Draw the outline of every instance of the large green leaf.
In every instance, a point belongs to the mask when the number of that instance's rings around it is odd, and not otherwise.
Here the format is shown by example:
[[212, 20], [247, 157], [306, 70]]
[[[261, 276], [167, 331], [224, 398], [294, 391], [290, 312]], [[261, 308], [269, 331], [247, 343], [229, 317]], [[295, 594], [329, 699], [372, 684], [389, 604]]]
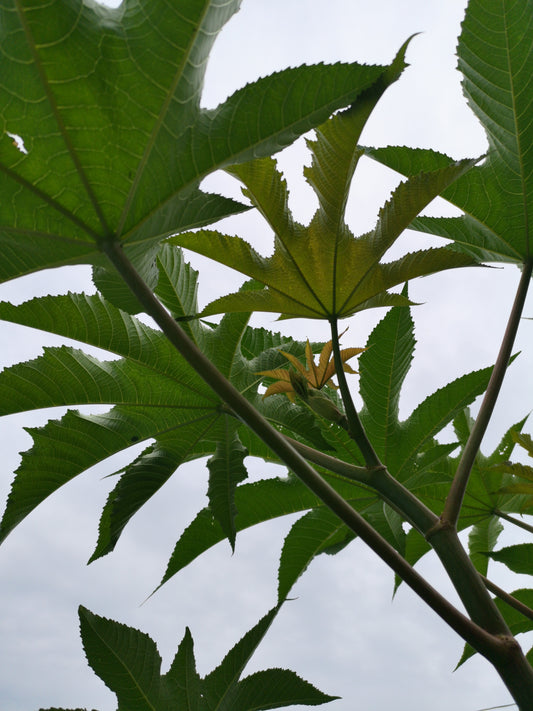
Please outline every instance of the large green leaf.
[[[88, 468], [137, 443], [155, 439], [136, 459], [121, 470], [120, 476], [105, 505], [100, 522], [98, 542], [91, 560], [112, 551], [128, 521], [164, 484], [182, 463], [206, 456], [211, 457], [209, 496], [215, 517], [220, 520], [233, 546], [235, 541], [234, 487], [247, 475], [242, 461], [247, 448], [251, 455], [277, 461], [259, 439], [221, 409], [221, 402], [159, 332], [108, 303], [100, 296], [70, 295], [38, 298], [17, 306], [6, 303], [0, 304], [0, 318], [84, 342], [119, 356], [117, 360], [104, 362], [71, 347], [48, 348], [40, 358], [5, 369], [0, 375], [0, 414], [67, 405], [108, 404], [114, 406], [107, 414], [89, 415], [70, 410], [62, 418], [30, 431], [35, 445], [22, 458], [7, 503], [0, 530], [1, 539], [50, 494]], [[248, 328], [248, 314], [228, 314], [217, 326], [186, 321], [190, 333], [214, 364], [274, 422], [309, 443], [327, 446], [313, 417], [304, 407], [292, 407], [287, 403], [263, 404], [257, 392], [261, 379], [256, 370], [263, 368], [266, 344], [268, 358], [284, 359], [274, 346], [283, 340]], [[157, 289], [177, 317], [196, 311], [196, 276], [176, 249], [166, 245], [161, 248], [157, 261], [161, 275]], [[301, 356], [306, 346], [286, 339], [288, 349]], [[246, 284], [245, 289], [257, 289], [259, 284]], [[239, 431], [243, 432], [243, 444], [239, 444]], [[244, 352], [240, 348], [245, 337]]]
[[0, 10], [1, 75], [0, 98], [4, 128], [0, 141], [0, 244], [1, 248], [0, 279], [5, 280], [42, 268], [82, 262], [104, 264], [99, 249], [106, 240], [120, 239], [145, 277], [153, 273], [145, 254], [165, 235], [203, 225], [247, 208], [231, 200], [199, 191], [198, 185], [205, 176], [219, 168], [280, 150], [301, 134], [325, 120], [336, 109], [348, 105], [387, 70], [382, 67], [353, 64], [321, 65], [284, 70], [240, 89], [214, 110], [199, 108], [207, 59], [219, 31], [240, 6], [240, 0], [192, 0], [178, 5], [156, 0], [126, 0], [115, 9], [79, 0], [53, 0], [47, 3], [20, 2], [3, 4]]
[[[518, 263], [530, 261], [533, 252], [530, 225], [533, 212], [533, 138], [531, 77], [533, 73], [533, 0], [470, 0], [458, 46], [459, 69], [463, 75], [463, 89], [469, 104], [486, 131], [490, 151], [483, 162], [443, 191], [442, 196], [466, 213], [463, 217], [451, 218], [419, 217], [412, 222], [411, 228], [454, 240], [456, 247], [483, 260], [513, 262]], [[413, 175], [422, 170], [434, 170], [446, 164], [449, 158], [433, 151], [400, 147], [368, 150], [368, 154], [405, 175]]]
[[[373, 331], [368, 340], [367, 346], [370, 351], [360, 357], [360, 391], [365, 407], [362, 417], [367, 419], [368, 434], [382, 461], [388, 462], [397, 445], [397, 435], [399, 420], [399, 400], [403, 383], [410, 368], [415, 346], [414, 325], [408, 308], [398, 308], [392, 310]], [[405, 288], [403, 293], [407, 295]]]
[[162, 711], [170, 708], [168, 704], [169, 699], [165, 699], [160, 679], [161, 659], [154, 641], [147, 635], [133, 628], [101, 617], [80, 606], [79, 610], [81, 635], [87, 660], [94, 671], [117, 696], [118, 704], [120, 709], [134, 708], [139, 711]]
[[[124, 528], [131, 518], [165, 483], [183, 462], [198, 457], [198, 448], [205, 446], [206, 439], [216, 440], [215, 422], [212, 416], [186, 422], [182, 427], [174, 427], [171, 431], [160, 436], [155, 444], [149, 446], [130, 464], [126, 466], [106, 502], [100, 519], [98, 541], [89, 563], [113, 550]], [[217, 445], [211, 441], [211, 448]]]

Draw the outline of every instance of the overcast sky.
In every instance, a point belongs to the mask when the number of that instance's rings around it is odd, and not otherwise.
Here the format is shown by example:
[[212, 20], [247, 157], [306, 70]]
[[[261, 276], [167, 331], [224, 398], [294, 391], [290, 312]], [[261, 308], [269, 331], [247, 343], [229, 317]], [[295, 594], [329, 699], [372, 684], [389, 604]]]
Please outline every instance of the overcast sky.
[[[132, 459], [133, 450], [83, 474], [46, 501], [10, 535], [0, 551], [0, 706], [3, 711], [26, 711], [51, 706], [116, 711], [115, 698], [85, 663], [77, 626], [77, 608], [80, 603], [97, 613], [142, 629], [156, 640], [167, 669], [188, 624], [194, 637], [198, 669], [203, 675], [219, 663], [224, 654], [275, 602], [277, 560], [291, 520], [264, 525], [239, 536], [234, 557], [225, 541], [170, 581], [158, 594], [141, 606], [160, 579], [177, 538], [205, 501], [207, 474], [202, 462], [183, 467], [131, 522], [114, 554], [86, 567], [96, 539], [98, 518], [113, 481], [101, 478]], [[334, 711], [449, 711], [471, 711], [512, 702], [491, 666], [476, 657], [453, 674], [463, 643], [403, 585], [392, 601], [392, 573], [359, 541], [339, 555], [317, 559], [292, 591], [298, 599], [286, 604], [249, 668], [290, 667], [324, 691], [344, 698], [325, 707]], [[370, 145], [403, 144], [436, 148], [458, 158], [481, 155], [487, 147], [484, 134], [462, 97], [454, 52], [467, 0], [374, 0], [370, 3], [359, 0], [243, 0], [242, 8], [217, 39], [207, 74], [203, 105], [214, 106], [245, 83], [273, 71], [302, 63], [346, 61], [387, 64], [408, 36], [419, 31], [408, 52], [409, 70], [387, 93], [373, 115], [362, 141]], [[516, 268], [447, 273], [412, 283], [411, 297], [424, 304], [415, 310], [418, 346], [401, 405], [404, 417], [430, 392], [466, 371], [493, 363], [519, 274]], [[369, 228], [399, 177], [366, 161], [354, 183], [349, 206], [349, 223], [357, 235]], [[532, 408], [533, 378], [523, 355], [509, 373], [485, 449], [493, 448], [504, 430]], [[0, 298], [19, 302], [40, 294], [91, 289], [89, 269], [73, 268], [28, 277], [0, 286]], [[56, 410], [4, 418], [0, 431], [0, 445], [4, 464], [0, 481], [0, 498], [5, 501], [20, 452], [32, 445], [22, 427], [38, 425], [62, 413]], [[302, 140], [279, 156], [290, 186], [293, 210], [301, 221], [309, 218], [316, 205], [300, 174], [308, 157]], [[7, 324], [0, 324], [1, 366], [39, 355], [42, 345], [58, 344], [60, 340]], [[239, 283], [234, 273], [191, 255], [192, 262], [206, 271], [199, 293], [203, 303]], [[254, 214], [233, 219], [224, 229], [245, 236], [267, 254], [272, 238]], [[280, 326], [270, 315], [257, 321], [303, 338], [326, 336], [323, 326], [298, 320]], [[364, 345], [368, 333], [384, 313], [372, 312], [351, 321], [348, 345]], [[238, 197], [238, 186], [225, 176], [212, 176], [206, 186]], [[450, 589], [429, 557], [419, 567], [447, 593]], [[516, 349], [532, 347], [531, 322], [524, 321]], [[249, 462], [254, 477], [274, 471], [259, 463]], [[496, 563], [492, 577], [507, 583], [505, 571]], [[434, 205], [435, 214], [452, 214], [448, 206]], [[533, 317], [531, 298], [525, 314]]]

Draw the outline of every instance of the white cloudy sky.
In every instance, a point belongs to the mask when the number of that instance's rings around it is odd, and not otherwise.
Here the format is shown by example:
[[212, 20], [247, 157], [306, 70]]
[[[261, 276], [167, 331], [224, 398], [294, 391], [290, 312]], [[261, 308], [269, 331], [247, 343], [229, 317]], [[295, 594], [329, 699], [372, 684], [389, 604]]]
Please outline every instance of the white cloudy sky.
[[[144, 605], [140, 605], [158, 582], [177, 537], [205, 501], [206, 469], [199, 463], [183, 468], [131, 523], [114, 554], [87, 567], [86, 562], [94, 547], [99, 513], [113, 482], [101, 478], [130, 459], [120, 457], [84, 474], [48, 500], [14, 531], [0, 551], [0, 705], [3, 711], [27, 711], [44, 707], [115, 709], [115, 698], [85, 664], [77, 627], [77, 604], [148, 632], [156, 641], [167, 666], [188, 624], [193, 632], [199, 671], [206, 674], [275, 601], [277, 558], [290, 521], [274, 522], [241, 535], [233, 558], [227, 543], [221, 544], [174, 579]], [[326, 708], [336, 711], [414, 711], [420, 709], [468, 711], [509, 703], [511, 698], [489, 665], [477, 657], [452, 674], [463, 644], [404, 585], [392, 602], [392, 574], [358, 541], [337, 557], [317, 560], [292, 592], [299, 598], [285, 606], [253, 661], [253, 668], [290, 667], [325, 691], [343, 697]], [[289, 65], [323, 61], [388, 62], [409, 34], [421, 32], [409, 49], [410, 68], [380, 103], [363, 138], [368, 145], [403, 144], [435, 147], [456, 157], [480, 155], [486, 148], [484, 134], [462, 98], [454, 53], [466, 0], [374, 0], [370, 3], [359, 0], [269, 0], [244, 0], [242, 10], [226, 27], [215, 46], [206, 81], [205, 104], [212, 107], [245, 82]], [[417, 355], [402, 405], [406, 414], [428, 393], [465, 371], [489, 365], [494, 359], [518, 278], [517, 269], [448, 273], [422, 280], [412, 287], [412, 298], [425, 304], [416, 309]], [[364, 163], [350, 199], [350, 223], [357, 234], [367, 229], [398, 178], [383, 168]], [[532, 409], [533, 380], [523, 355], [509, 373], [505, 392], [487, 437], [490, 449], [503, 430]], [[0, 298], [22, 301], [36, 294], [91, 288], [88, 269], [79, 268], [28, 277], [0, 287]], [[0, 480], [0, 498], [5, 499], [21, 451], [32, 443], [21, 427], [41, 424], [58, 411], [5, 418], [0, 429], [3, 468]], [[58, 344], [57, 339], [1, 323], [0, 366], [38, 355], [43, 344]], [[302, 140], [279, 158], [291, 187], [293, 211], [303, 220], [314, 210], [309, 190], [300, 177], [306, 153]], [[195, 256], [193, 262], [207, 271], [199, 294], [204, 302], [236, 283], [234, 273], [218, 270]], [[247, 214], [226, 227], [268, 248], [271, 238], [255, 216]], [[350, 344], [362, 345], [381, 313], [354, 319], [349, 332]], [[283, 327], [302, 338], [326, 335], [316, 324], [295, 321]], [[447, 593], [450, 586], [440, 578], [437, 565], [428, 559], [419, 567]], [[238, 195], [229, 179], [213, 176], [208, 187]], [[524, 323], [516, 349], [531, 347], [531, 321]], [[255, 477], [266, 473], [262, 464], [250, 463]], [[505, 571], [496, 566], [493, 577], [506, 582]], [[533, 315], [531, 299], [525, 314]]]

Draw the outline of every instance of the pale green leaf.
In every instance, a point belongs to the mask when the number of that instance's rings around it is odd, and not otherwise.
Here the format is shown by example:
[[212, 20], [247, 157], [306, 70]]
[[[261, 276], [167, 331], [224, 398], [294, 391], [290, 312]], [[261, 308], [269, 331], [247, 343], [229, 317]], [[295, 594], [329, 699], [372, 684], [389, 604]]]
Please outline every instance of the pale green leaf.
[[286, 186], [272, 159], [264, 159], [232, 169], [246, 185], [246, 194], [267, 219], [275, 231], [275, 248], [272, 257], [264, 258], [242, 238], [204, 230], [171, 238], [170, 242], [192, 250], [237, 270], [263, 283], [267, 288], [260, 292], [232, 294], [221, 297], [206, 307], [202, 313], [206, 315], [231, 311], [268, 311], [281, 313], [285, 317], [300, 316], [310, 318], [344, 317], [364, 309], [409, 302], [398, 295], [390, 295], [387, 290], [411, 278], [450, 268], [471, 265], [472, 259], [445, 249], [416, 252], [389, 264], [381, 264], [380, 259], [414, 217], [447, 185], [471, 167], [472, 162], [453, 163], [435, 172], [422, 174], [399, 186], [382, 211], [375, 230], [355, 239], [344, 223], [337, 225], [337, 232], [326, 231], [320, 209], [307, 228], [295, 223], [288, 211]]
[[523, 433], [518, 430], [513, 433], [513, 440], [526, 450], [526, 451], [530, 457], [533, 457], [533, 440], [531, 436], [525, 433]]

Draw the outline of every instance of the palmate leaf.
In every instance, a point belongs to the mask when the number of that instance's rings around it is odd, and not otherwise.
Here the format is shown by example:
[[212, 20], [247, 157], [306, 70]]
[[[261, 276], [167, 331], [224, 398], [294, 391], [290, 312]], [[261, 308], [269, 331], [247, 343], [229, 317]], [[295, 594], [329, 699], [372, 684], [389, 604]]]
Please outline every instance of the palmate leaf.
[[[528, 418], [527, 416], [510, 427], [492, 453], [487, 456], [480, 452], [474, 463], [462, 510], [462, 520], [458, 523], [462, 526], [482, 517], [489, 518], [493, 515], [500, 517], [504, 514], [522, 513], [532, 509], [528, 497], [516, 492], [507, 492], [507, 486], [512, 480], [512, 476], [505, 464], [511, 459], [516, 444], [515, 435], [521, 432]], [[493, 538], [493, 545], [487, 548], [485, 552], [491, 552], [497, 540]], [[465, 417], [470, 420], [468, 411]], [[481, 525], [486, 522], [481, 519]]]
[[[490, 149], [485, 161], [443, 191], [442, 196], [466, 213], [463, 217], [451, 218], [419, 217], [410, 224], [413, 229], [454, 240], [455, 247], [484, 261], [523, 263], [530, 260], [533, 252], [529, 226], [533, 209], [533, 126], [530, 119], [533, 108], [533, 96], [531, 90], [531, 76], [533, 72], [533, 0], [518, 2], [511, 0], [470, 0], [458, 46], [458, 67], [463, 75], [463, 89], [469, 104], [486, 131]], [[369, 155], [405, 175], [413, 175], [422, 170], [433, 170], [446, 164], [449, 158], [433, 151], [400, 147], [367, 150]]]
[[[236, 530], [240, 531], [257, 524], [281, 516], [310, 509], [318, 504], [316, 496], [295, 477], [285, 479], [273, 478], [251, 483], [246, 483], [236, 489], [235, 502], [238, 513], [235, 522]], [[174, 549], [161, 582], [160, 587], [204, 552], [224, 539], [225, 535], [219, 523], [215, 521], [210, 508], [204, 508], [195, 517], [179, 538]]]
[[[509, 481], [511, 477], [502, 463], [510, 459], [515, 443], [513, 435], [521, 430], [527, 418], [523, 418], [508, 430], [492, 453], [485, 455], [479, 452], [474, 463], [458, 523], [458, 530], [471, 529], [469, 537], [469, 554], [478, 571], [486, 575], [489, 561], [488, 555], [494, 548], [503, 529], [504, 518], [501, 514], [521, 513], [527, 503], [527, 497], [507, 492], [502, 484]], [[427, 469], [425, 477], [417, 483], [415, 479], [410, 481], [412, 487], [414, 481], [417, 495], [436, 513], [440, 514], [460, 458], [460, 454], [454, 457], [446, 456], [438, 459]], [[409, 562], [413, 564], [429, 550], [429, 545], [416, 531], [411, 530], [408, 535], [407, 553]], [[468, 407], [454, 418], [454, 429], [458, 437], [461, 448], [465, 445], [473, 422]]]
[[216, 447], [217, 421], [212, 417], [204, 417], [186, 423], [158, 437], [156, 443], [147, 447], [133, 462], [125, 467], [116, 485], [108, 497], [100, 519], [97, 545], [88, 562], [93, 561], [113, 550], [124, 528], [132, 517], [166, 482], [183, 462], [199, 457], [198, 448], [205, 447], [211, 434], [210, 448]]
[[161, 658], [154, 642], [148, 635], [126, 625], [98, 616], [81, 606], [79, 610], [80, 628], [84, 649], [90, 666], [116, 696], [119, 709], [134, 709], [138, 711], [174, 711], [181, 708], [190, 711], [207, 711], [212, 708], [221, 711], [251, 711], [289, 706], [297, 703], [322, 704], [337, 698], [324, 694], [289, 670], [273, 669], [255, 673], [241, 680], [244, 669], [279, 611], [279, 606], [272, 609], [229, 651], [220, 665], [202, 679], [196, 669], [192, 636], [188, 628], [167, 673], [161, 674]]
[[[368, 92], [348, 110], [331, 118], [317, 130], [317, 141], [308, 143], [313, 156], [312, 166], [304, 172], [319, 200], [319, 208], [307, 228], [294, 221], [288, 207], [288, 189], [273, 159], [263, 159], [233, 167], [230, 171], [245, 184], [244, 193], [264, 216], [274, 233], [274, 254], [264, 258], [243, 239], [205, 230], [170, 238], [170, 242], [192, 250], [237, 270], [265, 284], [266, 289], [248, 294], [239, 293], [221, 297], [204, 308], [203, 315], [234, 311], [261, 311], [280, 312], [283, 317], [332, 318], [344, 317], [368, 308], [406, 304], [407, 300], [399, 295], [388, 293], [389, 289], [410, 279], [442, 270], [473, 264], [472, 258], [446, 249], [426, 250], [407, 255], [390, 263], [381, 263], [383, 256], [419, 212], [437, 195], [473, 165], [472, 161], [452, 162], [434, 172], [423, 172], [400, 185], [380, 212], [377, 224], [372, 232], [355, 238], [344, 222], [344, 212], [352, 175], [361, 153], [357, 145], [360, 132], [368, 115], [388, 84], [381, 79], [372, 92]], [[395, 79], [403, 66], [403, 49], [391, 66], [388, 83]]]
[[[37, 408], [69, 404], [118, 403], [109, 413], [101, 415], [81, 415], [74, 411], [69, 412], [59, 421], [53, 421], [43, 428], [32, 430], [35, 445], [23, 458], [9, 497], [1, 528], [2, 538], [36, 506], [59, 487], [81, 472], [112, 454], [151, 437], [166, 437], [169, 431], [188, 433], [192, 442], [202, 437], [216, 424], [218, 400], [202, 381], [169, 344], [162, 334], [112, 306], [98, 296], [71, 295], [34, 299], [17, 307], [7, 304], [0, 305], [0, 314], [4, 319], [45, 330], [103, 348], [124, 357], [105, 364], [72, 349], [48, 349], [40, 359], [5, 370], [0, 376], [0, 390], [4, 404], [3, 414]], [[142, 487], [130, 489], [138, 503], [154, 483], [153, 458], [149, 459]], [[124, 510], [136, 509], [130, 500], [122, 498], [118, 529], [124, 525]], [[190, 455], [190, 446], [177, 446], [180, 456]], [[174, 469], [182, 462], [173, 446]]]
[[[509, 461], [509, 456], [502, 463], [502, 458], [493, 464], [493, 469], [494, 473], [511, 475], [511, 477], [504, 477], [501, 481], [502, 486], [498, 489], [498, 493], [505, 494], [519, 494], [522, 502], [522, 510], [533, 509], [533, 467], [518, 462], [514, 463]], [[533, 441], [531, 436], [518, 430], [512, 430], [509, 434], [511, 440], [508, 445], [512, 451], [513, 444], [518, 444], [524, 448], [528, 453], [530, 457], [533, 456]]]
[[[215, 109], [199, 108], [207, 59], [219, 31], [240, 6], [240, 0], [194, 0], [178, 6], [157, 0], [125, 0], [116, 10], [92, 2], [54, 0], [43, 5], [26, 2], [4, 5], [0, 12], [0, 73], [3, 78], [0, 93], [5, 133], [0, 138], [0, 244], [1, 248], [0, 281], [44, 268], [80, 262], [105, 265], [99, 249], [104, 241], [120, 239], [147, 280], [155, 274], [146, 255], [167, 234], [207, 224], [247, 208], [238, 202], [201, 192], [197, 186], [206, 175], [221, 167], [276, 152], [328, 117], [334, 111], [349, 104], [384, 73], [384, 67], [353, 64], [321, 65], [284, 70], [240, 89]], [[96, 276], [121, 307], [130, 308], [113, 277], [100, 273]], [[17, 148], [9, 134], [20, 137], [24, 149]]]
[[[276, 460], [256, 437], [247, 432], [240, 422], [222, 411], [220, 401], [159, 332], [108, 303], [100, 296], [70, 295], [35, 299], [17, 306], [0, 304], [0, 318], [47, 331], [105, 349], [120, 357], [113, 361], [103, 361], [70, 347], [48, 348], [40, 358], [5, 369], [0, 375], [0, 415], [62, 405], [112, 404], [110, 412], [93, 416], [69, 410], [60, 420], [52, 420], [44, 427], [30, 430], [35, 445], [23, 456], [8, 499], [0, 530], [1, 539], [50, 494], [88, 468], [137, 443], [155, 439], [135, 460], [120, 471], [120, 476], [105, 505], [100, 522], [98, 542], [91, 561], [113, 550], [127, 522], [183, 463], [205, 456], [212, 457], [209, 494], [213, 511], [234, 546], [234, 488], [247, 474], [242, 462], [247, 447], [251, 455]], [[189, 332], [216, 365], [252, 401], [261, 403], [257, 390], [260, 380], [254, 368], [263, 363], [261, 348], [267, 343], [261, 331], [257, 338], [248, 326], [248, 315], [238, 313], [225, 316], [217, 327], [191, 321]], [[196, 312], [196, 273], [187, 266], [175, 249], [165, 245], [157, 259], [161, 273], [159, 287], [174, 313]], [[303, 408], [289, 408], [276, 405], [263, 408], [273, 421], [310, 444], [327, 446], [312, 415]], [[306, 346], [285, 341], [287, 349], [301, 356]], [[240, 444], [239, 431], [245, 433], [245, 444]], [[245, 337], [245, 357], [239, 343]], [[246, 289], [258, 288], [257, 284], [247, 284]], [[281, 343], [272, 336], [270, 342]]]
[[214, 709], [218, 711], [251, 711], [282, 707], [298, 703], [317, 705], [331, 701], [337, 698], [324, 694], [289, 670], [274, 669], [258, 672], [240, 680], [242, 674], [252, 655], [268, 630], [281, 606], [279, 603], [251, 629], [244, 636], [228, 653], [219, 666], [206, 676], [202, 683], [203, 711]]

